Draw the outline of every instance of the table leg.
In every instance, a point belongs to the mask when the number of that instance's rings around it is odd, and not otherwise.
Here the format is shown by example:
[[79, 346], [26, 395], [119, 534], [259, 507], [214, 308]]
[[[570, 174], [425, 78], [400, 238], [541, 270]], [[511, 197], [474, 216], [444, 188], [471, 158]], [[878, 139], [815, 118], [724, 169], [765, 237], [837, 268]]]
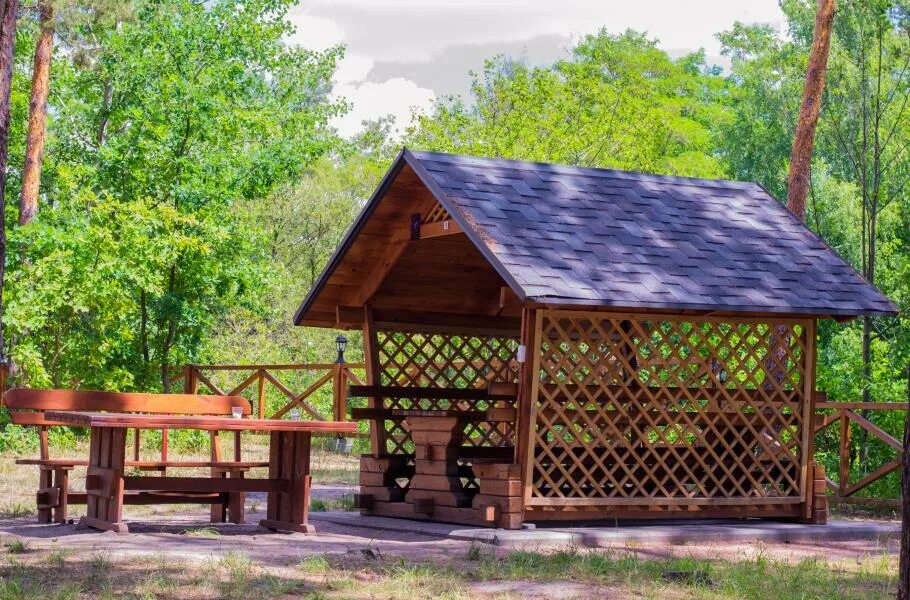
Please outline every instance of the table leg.
[[268, 492], [267, 519], [260, 520], [260, 526], [274, 530], [292, 531], [310, 533], [316, 531], [308, 522], [308, 515], [310, 484], [310, 454], [311, 432], [287, 431], [289, 432], [274, 431], [271, 433], [269, 478], [287, 481], [286, 492]]
[[[244, 523], [245, 513], [245, 492], [229, 492], [228, 509], [228, 519], [231, 523], [238, 524]], [[244, 471], [232, 471], [229, 478], [244, 479]]]
[[89, 465], [86, 478], [87, 514], [80, 520], [80, 524], [98, 529], [114, 531], [118, 533], [127, 533], [128, 529], [122, 518], [124, 482], [123, 478], [126, 440], [126, 430], [122, 428], [92, 427], [91, 433]]
[[65, 523], [67, 518], [68, 502], [68, 492], [69, 488], [68, 479], [68, 468], [58, 468], [54, 470], [54, 485], [59, 491], [57, 505], [54, 510], [54, 521], [58, 523]]
[[52, 487], [52, 469], [42, 466], [39, 471], [38, 509], [38, 521], [42, 523], [51, 523], [51, 509], [48, 504], [43, 503], [42, 494], [48, 494]]
[[[212, 504], [210, 507], [210, 522], [215, 523], [224, 523], [227, 519], [227, 507], [228, 505], [225, 494], [220, 494], [217, 502]], [[213, 479], [224, 479], [228, 477], [228, 474], [226, 470], [215, 467], [211, 469], [211, 475]]]

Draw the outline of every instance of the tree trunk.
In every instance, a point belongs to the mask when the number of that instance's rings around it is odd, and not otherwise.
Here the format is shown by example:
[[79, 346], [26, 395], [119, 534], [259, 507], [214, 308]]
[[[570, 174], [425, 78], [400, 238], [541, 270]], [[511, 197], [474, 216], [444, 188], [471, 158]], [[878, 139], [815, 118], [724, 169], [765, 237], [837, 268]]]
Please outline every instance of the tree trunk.
[[[910, 414], [908, 414], [905, 421], [904, 440], [904, 450], [902, 462], [901, 487], [903, 500], [902, 505], [902, 524], [899, 567], [898, 571], [899, 575], [898, 600], [910, 600]], [[910, 404], [910, 365], [908, 365], [907, 373], [908, 385], [908, 404]]]
[[39, 4], [40, 16], [40, 31], [35, 52], [29, 114], [28, 131], [19, 209], [19, 225], [26, 225], [33, 220], [37, 211], [45, 137], [50, 68], [55, 30], [55, 16], [51, 0], [44, 0]]
[[815, 134], [824, 89], [831, 35], [833, 27], [836, 0], [818, 0], [818, 7], [802, 102], [796, 127], [792, 149], [788, 182], [788, 208], [801, 220], [805, 220], [806, 198], [808, 193], [812, 154]]
[[[7, 247], [7, 241], [5, 219], [5, 195], [7, 172], [10, 113], [10, 102], [13, 62], [19, 0], [1, 0], [0, 5], [3, 12], [0, 18], [0, 319], [2, 319], [3, 305], [2, 297]], [[0, 361], [6, 363], [6, 348], [2, 320], [0, 320]]]

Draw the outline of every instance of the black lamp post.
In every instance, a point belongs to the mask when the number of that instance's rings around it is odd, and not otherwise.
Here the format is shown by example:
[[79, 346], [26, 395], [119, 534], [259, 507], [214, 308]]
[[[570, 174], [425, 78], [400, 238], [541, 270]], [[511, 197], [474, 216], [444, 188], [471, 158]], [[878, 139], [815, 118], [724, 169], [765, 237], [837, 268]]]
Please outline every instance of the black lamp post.
[[345, 363], [345, 359], [344, 354], [348, 341], [346, 337], [342, 334], [339, 334], [336, 338], [335, 342], [336, 344], [337, 356], [336, 363]]

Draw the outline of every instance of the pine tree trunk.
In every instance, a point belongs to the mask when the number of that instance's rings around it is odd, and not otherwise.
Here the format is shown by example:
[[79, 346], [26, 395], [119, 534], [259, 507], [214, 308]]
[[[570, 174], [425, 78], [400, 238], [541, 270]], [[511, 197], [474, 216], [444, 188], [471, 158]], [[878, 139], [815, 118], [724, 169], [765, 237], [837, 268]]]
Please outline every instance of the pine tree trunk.
[[818, 0], [818, 7], [812, 44], [804, 88], [804, 93], [796, 127], [792, 149], [788, 182], [788, 208], [801, 220], [805, 220], [806, 200], [809, 188], [811, 162], [815, 133], [824, 89], [830, 43], [836, 4], [836, 0]]
[[55, 19], [53, 6], [50, 0], [44, 0], [39, 4], [40, 16], [40, 32], [35, 51], [25, 159], [23, 169], [23, 178], [19, 209], [19, 225], [26, 225], [33, 220], [37, 211], [46, 127], [47, 103], [49, 88], [50, 65], [53, 49], [53, 40], [55, 32]]
[[[906, 417], [904, 435], [904, 450], [902, 462], [901, 484], [902, 496], [902, 526], [900, 551], [898, 600], [910, 600], [910, 413]], [[907, 373], [908, 385], [908, 405], [910, 405], [910, 365], [908, 365]]]
[[[0, 319], [2, 319], [3, 307], [2, 297], [7, 247], [5, 212], [5, 196], [7, 172], [10, 117], [10, 105], [13, 62], [19, 0], [1, 0], [0, 7], [3, 11], [0, 20]], [[6, 350], [2, 320], [0, 320], [0, 361], [6, 363]]]

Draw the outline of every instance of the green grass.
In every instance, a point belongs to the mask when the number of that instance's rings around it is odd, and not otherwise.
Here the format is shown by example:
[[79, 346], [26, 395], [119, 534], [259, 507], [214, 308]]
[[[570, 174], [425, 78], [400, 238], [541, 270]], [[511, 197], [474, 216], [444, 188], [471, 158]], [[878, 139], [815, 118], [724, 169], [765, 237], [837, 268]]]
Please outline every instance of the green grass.
[[310, 504], [310, 512], [316, 512], [339, 511], [350, 511], [354, 510], [354, 501], [353, 496], [348, 493], [336, 499], [320, 499], [312, 498]]
[[213, 527], [200, 527], [185, 530], [181, 532], [184, 535], [191, 537], [201, 537], [205, 538], [212, 537], [217, 537], [222, 535], [220, 531]]
[[13, 541], [6, 543], [5, 546], [9, 554], [23, 554], [27, 552], [29, 548], [27, 542], [20, 540], [13, 540]]
[[125, 558], [120, 561], [105, 553], [85, 554], [37, 549], [0, 561], [0, 600], [17, 600], [21, 598], [166, 598], [272, 598], [295, 597], [330, 599], [355, 598], [458, 600], [478, 597], [488, 589], [481, 586], [506, 584], [511, 598], [525, 593], [544, 595], [556, 585], [612, 597], [723, 599], [861, 599], [892, 598], [896, 590], [896, 557], [885, 555], [830, 562], [817, 557], [790, 562], [769, 557], [761, 551], [749, 560], [710, 560], [668, 556], [655, 559], [632, 547], [602, 551], [568, 550], [547, 554], [517, 550], [498, 557], [490, 546], [472, 545], [462, 555], [435, 562], [388, 556], [367, 560], [359, 553], [311, 554], [292, 564], [265, 563], [235, 551], [202, 562], [163, 557]]
[[23, 502], [15, 502], [1, 506], [0, 507], [0, 518], [18, 518], [30, 516], [36, 512], [32, 505], [29, 505]]

